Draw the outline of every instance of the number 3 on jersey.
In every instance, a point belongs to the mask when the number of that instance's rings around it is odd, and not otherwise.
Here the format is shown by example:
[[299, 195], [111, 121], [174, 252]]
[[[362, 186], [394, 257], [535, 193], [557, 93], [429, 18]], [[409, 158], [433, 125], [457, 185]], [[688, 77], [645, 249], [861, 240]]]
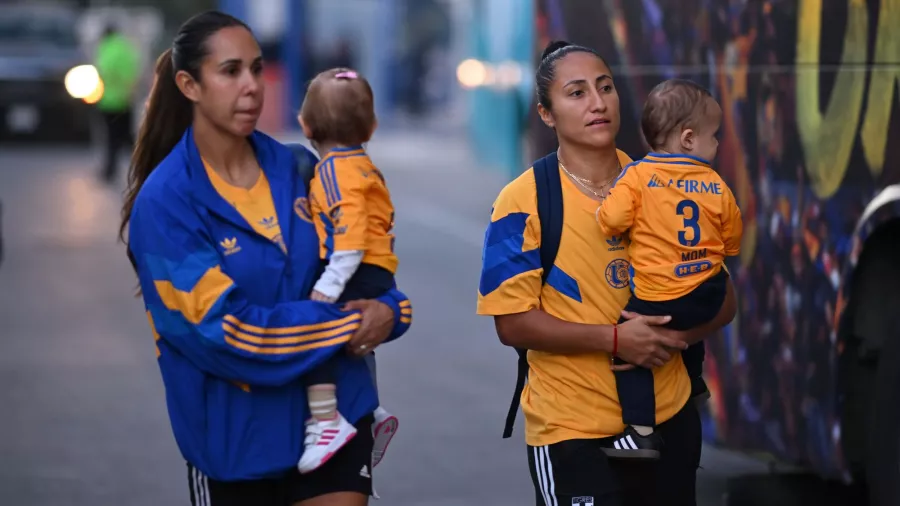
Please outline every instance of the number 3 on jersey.
[[[682, 246], [689, 247], [696, 246], [700, 241], [699, 212], [699, 207], [694, 201], [686, 199], [679, 202], [676, 207], [676, 214], [683, 217], [683, 228], [692, 230], [691, 239], [687, 238], [686, 230], [678, 231], [678, 238], [679, 242]], [[689, 209], [689, 217], [685, 211]]]

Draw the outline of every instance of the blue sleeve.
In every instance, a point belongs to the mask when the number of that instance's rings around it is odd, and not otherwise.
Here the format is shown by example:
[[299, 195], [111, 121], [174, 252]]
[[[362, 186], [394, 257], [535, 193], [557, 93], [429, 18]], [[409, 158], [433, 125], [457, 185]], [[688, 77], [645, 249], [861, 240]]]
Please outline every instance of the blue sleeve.
[[[342, 349], [360, 324], [360, 312], [344, 312], [336, 305], [310, 301], [286, 302], [268, 308], [251, 304], [231, 278], [223, 272], [213, 240], [207, 234], [194, 210], [173, 193], [163, 201], [152, 194], [138, 198], [130, 221], [129, 242], [135, 261], [145, 304], [156, 332], [163, 341], [175, 349], [202, 370], [216, 376], [252, 385], [279, 386], [294, 380]], [[391, 306], [399, 309], [402, 300]]]
[[394, 288], [384, 295], [376, 299], [386, 304], [393, 310], [395, 317], [395, 324], [392, 333], [385, 342], [390, 342], [400, 337], [407, 332], [412, 322], [412, 308], [411, 303], [407, 297], [401, 292]]

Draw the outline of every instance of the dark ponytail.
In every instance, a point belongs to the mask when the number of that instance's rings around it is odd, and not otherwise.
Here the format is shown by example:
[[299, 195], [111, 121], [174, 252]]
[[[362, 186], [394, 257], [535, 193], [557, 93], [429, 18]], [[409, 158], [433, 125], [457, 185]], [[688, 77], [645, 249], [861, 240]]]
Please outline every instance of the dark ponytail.
[[190, 125], [193, 119], [192, 104], [181, 92], [175, 82], [171, 48], [163, 52], [157, 60], [154, 81], [146, 106], [145, 114], [141, 122], [129, 170], [119, 233], [120, 239], [124, 240], [124, 236], [138, 192], [153, 170], [169, 153], [175, 146], [184, 132]]
[[176, 85], [175, 76], [180, 71], [185, 71], [196, 81], [200, 81], [200, 67], [208, 52], [206, 40], [223, 28], [239, 26], [249, 30], [246, 24], [231, 16], [217, 11], [208, 11], [192, 17], [181, 26], [171, 48], [163, 52], [156, 62], [154, 83], [151, 89], [139, 130], [131, 160], [121, 216], [119, 239], [126, 243], [125, 234], [138, 193], [150, 174], [168, 155], [177, 144], [193, 120], [193, 104], [184, 96]]
[[595, 50], [582, 46], [577, 45], [564, 41], [551, 41], [543, 52], [541, 57], [541, 61], [536, 72], [535, 82], [538, 101], [540, 105], [549, 110], [551, 109], [551, 102], [549, 94], [549, 89], [555, 77], [556, 62], [569, 54], [579, 52], [591, 53], [606, 64], [605, 60]]

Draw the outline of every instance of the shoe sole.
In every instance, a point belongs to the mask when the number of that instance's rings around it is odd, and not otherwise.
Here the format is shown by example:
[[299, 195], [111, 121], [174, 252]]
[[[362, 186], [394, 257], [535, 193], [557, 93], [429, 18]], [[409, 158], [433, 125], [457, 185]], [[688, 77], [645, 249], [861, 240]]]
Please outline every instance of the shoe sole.
[[326, 454], [319, 463], [318, 465], [312, 468], [304, 470], [298, 468], [301, 474], [307, 474], [312, 472], [322, 467], [326, 463], [342, 448], [350, 441], [354, 438], [357, 432], [353, 432], [347, 437], [344, 440], [336, 449]]
[[[377, 466], [383, 459], [389, 445], [399, 426], [398, 419], [394, 416], [390, 416], [377, 424], [374, 430], [373, 458], [372, 467]], [[380, 451], [380, 455], [376, 452]]]
[[608, 456], [614, 458], [631, 459], [658, 460], [660, 457], [660, 453], [658, 450], [644, 449], [627, 449], [603, 448], [604, 453]]

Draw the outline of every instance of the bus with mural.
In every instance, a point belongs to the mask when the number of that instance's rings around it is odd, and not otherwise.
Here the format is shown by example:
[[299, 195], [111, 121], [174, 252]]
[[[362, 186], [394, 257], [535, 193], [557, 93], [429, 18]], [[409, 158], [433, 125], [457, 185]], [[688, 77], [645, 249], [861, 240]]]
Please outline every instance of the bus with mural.
[[[745, 229], [741, 255], [728, 260], [740, 307], [734, 322], [718, 336], [707, 340], [705, 375], [713, 395], [703, 411], [704, 437], [709, 444], [790, 464], [826, 480], [865, 491], [872, 506], [900, 505], [900, 89], [900, 0], [545, 0], [536, 0], [535, 57], [551, 39], [563, 39], [598, 49], [611, 65], [620, 98], [622, 123], [618, 146], [636, 159], [646, 153], [639, 126], [642, 101], [657, 82], [674, 77], [689, 78], [707, 87], [723, 107], [723, 118], [716, 167], [730, 185], [742, 211]], [[546, 153], [556, 148], [554, 138], [533, 113], [526, 138], [530, 153]]]

